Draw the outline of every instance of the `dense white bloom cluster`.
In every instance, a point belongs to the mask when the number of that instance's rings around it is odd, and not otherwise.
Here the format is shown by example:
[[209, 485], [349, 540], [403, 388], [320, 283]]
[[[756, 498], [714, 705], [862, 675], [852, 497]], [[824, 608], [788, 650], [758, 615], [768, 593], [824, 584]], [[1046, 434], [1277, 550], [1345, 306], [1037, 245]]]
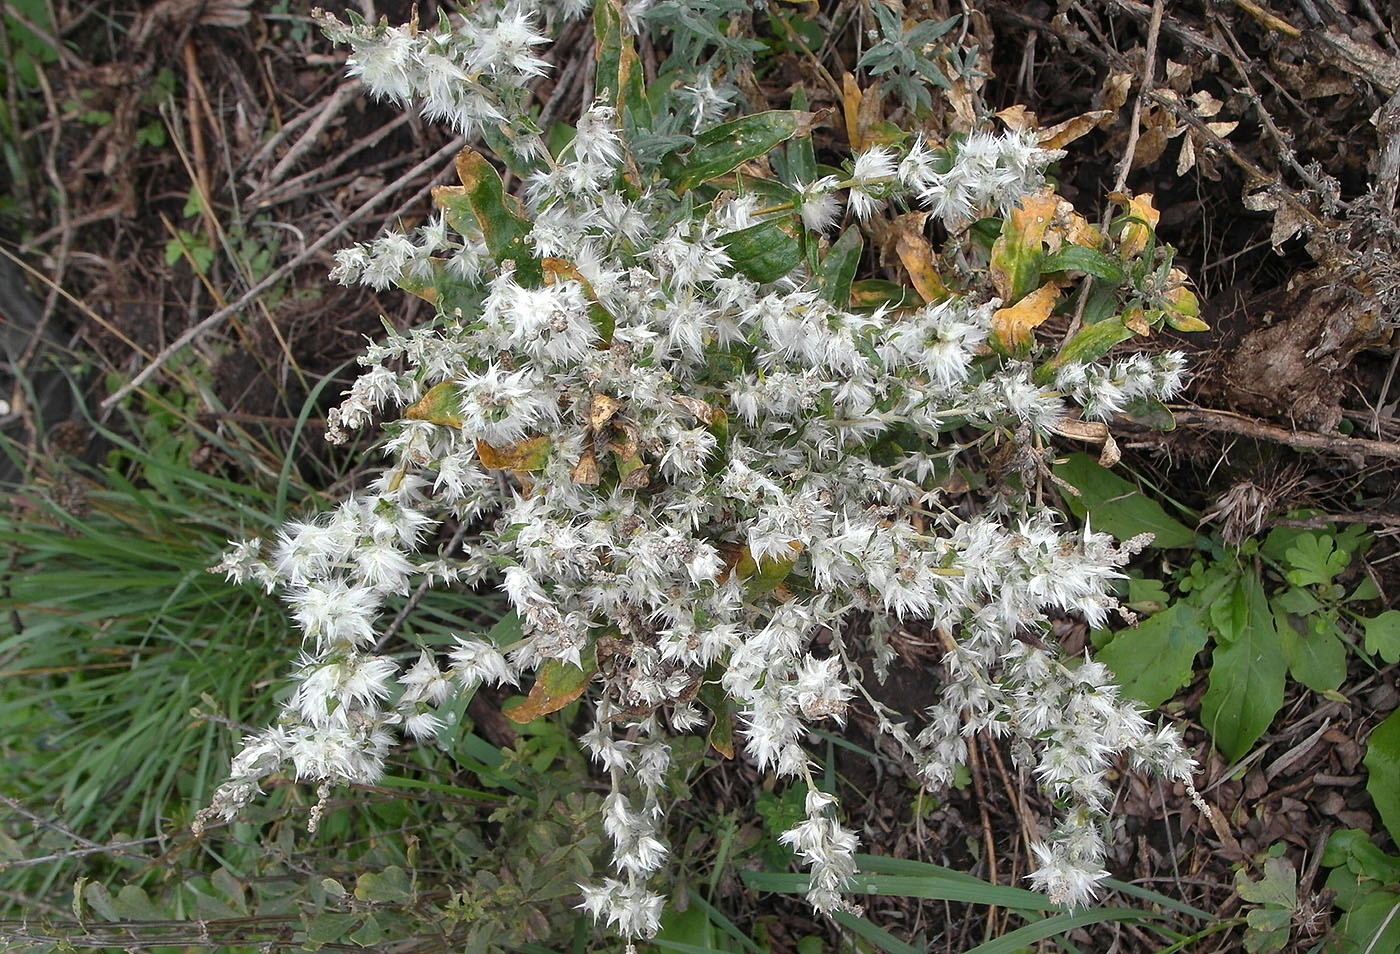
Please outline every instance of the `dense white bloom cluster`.
[[843, 180], [831, 175], [800, 187], [802, 216], [808, 229], [822, 233], [833, 224], [840, 207], [835, 191], [847, 188], [850, 211], [862, 220], [870, 218], [889, 197], [919, 202], [950, 229], [958, 230], [980, 215], [1005, 214], [1028, 195], [1040, 191], [1045, 186], [1044, 169], [1064, 152], [1040, 148], [1033, 134], [1026, 132], [977, 132], [954, 138], [942, 148], [931, 148], [921, 135], [916, 138], [901, 159], [890, 146], [874, 146], [853, 158], [849, 177]]
[[[1117, 545], [1102, 533], [1067, 533], [1008, 488], [994, 514], [958, 513], [939, 485], [980, 441], [1021, 441], [1029, 473], [1039, 459], [1027, 440], [1075, 411], [1065, 397], [1102, 416], [1135, 397], [1171, 395], [1181, 383], [1179, 357], [1064, 367], [1053, 384], [1038, 384], [1029, 363], [987, 355], [996, 299], [968, 294], [910, 309], [854, 308], [827, 300], [802, 268], [774, 282], [757, 282], [734, 268], [726, 235], [764, 219], [752, 196], [724, 196], [707, 206], [623, 173], [627, 158], [614, 106], [598, 103], [580, 119], [578, 135], [556, 160], [545, 156], [526, 184], [527, 248], [549, 266], [533, 278], [521, 260], [494, 262], [475, 227], [435, 218], [415, 239], [395, 235], [341, 253], [334, 278], [376, 285], [429, 281], [439, 271], [479, 284], [479, 307], [441, 311], [434, 323], [372, 346], [332, 425], [343, 431], [386, 416], [388, 466], [371, 487], [323, 516], [287, 525], [275, 541], [237, 542], [218, 569], [281, 591], [302, 634], [303, 651], [279, 725], [249, 737], [207, 814], [232, 818], [267, 776], [286, 769], [319, 785], [376, 780], [396, 733], [427, 740], [442, 730], [441, 708], [459, 693], [567, 663], [593, 676], [595, 724], [581, 741], [613, 783], [603, 811], [616, 875], [584, 889], [582, 907], [630, 938], [655, 933], [664, 899], [648, 885], [665, 865], [663, 782], [672, 760], [666, 733], [702, 728], [736, 708], [741, 750], [761, 769], [807, 784], [807, 818], [781, 838], [811, 870], [810, 901], [824, 913], [847, 908], [841, 893], [855, 871], [856, 836], [839, 825], [834, 798], [813, 785], [804, 742], [814, 725], [844, 721], [861, 662], [882, 674], [894, 660], [886, 636], [904, 621], [924, 620], [950, 640], [942, 698], [915, 727], [881, 718], [930, 786], [948, 782], [973, 730], [1008, 736], [1064, 812], [1033, 877], [1057, 902], [1085, 903], [1103, 872], [1099, 824], [1112, 798], [1105, 774], [1118, 755], [1174, 779], [1189, 779], [1191, 766], [1173, 732], [1151, 729], [1096, 663], [1067, 664], [1037, 645], [1054, 610], [1105, 623], [1119, 569], [1146, 540]], [[821, 232], [839, 215], [838, 188], [861, 219], [902, 188], [949, 221], [1016, 205], [1053, 157], [1024, 135], [973, 134], [941, 157], [919, 140], [903, 157], [881, 146], [859, 154], [845, 183], [831, 176], [799, 188], [803, 224]], [[343, 27], [357, 70], [383, 96], [419, 96], [460, 128], [493, 117], [476, 92], [481, 76], [526, 78], [539, 66], [526, 10], [508, 4], [466, 34]], [[507, 647], [465, 636], [449, 651], [386, 652], [381, 616], [386, 600], [421, 581], [470, 584], [496, 579], [520, 618], [524, 638]], [[445, 518], [483, 527], [465, 553], [421, 554]], [[723, 708], [704, 701], [716, 689], [729, 701]]]
[[502, 5], [482, 4], [474, 7], [461, 23], [451, 24], [445, 14], [436, 30], [420, 30], [416, 24], [405, 26], [373, 25], [357, 21], [347, 25], [323, 10], [312, 14], [330, 39], [350, 46], [349, 74], [360, 77], [374, 96], [405, 106], [419, 99], [425, 117], [450, 123], [458, 132], [472, 133], [486, 123], [509, 125], [523, 103], [529, 80], [544, 73], [548, 65], [533, 52], [548, 39], [538, 31], [532, 3], [510, 2]]

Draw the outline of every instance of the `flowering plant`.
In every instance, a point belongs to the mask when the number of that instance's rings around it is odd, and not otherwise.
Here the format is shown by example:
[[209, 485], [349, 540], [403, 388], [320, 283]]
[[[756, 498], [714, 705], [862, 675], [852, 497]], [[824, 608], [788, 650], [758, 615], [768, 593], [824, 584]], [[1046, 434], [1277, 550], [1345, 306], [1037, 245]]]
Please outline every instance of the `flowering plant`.
[[[332, 511], [286, 525], [275, 541], [239, 541], [218, 569], [282, 592], [304, 640], [280, 723], [250, 737], [203, 818], [235, 816], [267, 776], [287, 770], [319, 787], [376, 781], [397, 735], [426, 740], [443, 730], [442, 708], [482, 684], [531, 686], [511, 717], [525, 722], [587, 695], [594, 721], [581, 740], [609, 781], [601, 823], [613, 842], [613, 875], [582, 888], [582, 907], [629, 939], [654, 934], [662, 908], [664, 782], [672, 762], [668, 733], [704, 731], [715, 750], [806, 786], [806, 818], [781, 837], [810, 870], [809, 901], [823, 913], [847, 909], [857, 838], [842, 826], [835, 797], [814, 781], [803, 741], [815, 724], [844, 721], [853, 699], [863, 698], [927, 787], [947, 785], [976, 730], [1007, 738], [1059, 807], [1054, 830], [1037, 845], [1033, 884], [1071, 906], [1089, 901], [1102, 871], [1106, 772], [1117, 757], [1188, 784], [1192, 767], [1173, 728], [1154, 728], [1116, 692], [1102, 664], [1061, 659], [1049, 639], [1048, 613], [1071, 613], [1100, 626], [1117, 607], [1111, 584], [1147, 540], [1065, 531], [1041, 498], [1055, 435], [1107, 437], [1091, 420], [1171, 397], [1183, 380], [1179, 354], [1103, 359], [1114, 345], [1162, 327], [1197, 328], [1194, 297], [1154, 236], [1150, 196], [1119, 196], [1126, 213], [1106, 228], [1094, 227], [1055, 194], [1044, 173], [1059, 156], [1031, 131], [906, 132], [864, 145], [840, 169], [817, 164], [810, 131], [823, 119], [800, 108], [756, 112], [722, 122], [711, 76], [648, 91], [623, 9], [599, 0], [596, 97], [567, 144], [551, 149], [522, 109], [527, 81], [544, 70], [539, 12], [522, 1], [480, 10], [432, 31], [322, 20], [329, 36], [352, 46], [351, 67], [375, 93], [489, 137], [524, 180], [523, 201], [510, 196], [495, 164], [471, 148], [455, 161], [461, 185], [436, 189], [437, 214], [414, 234], [393, 234], [339, 253], [334, 280], [404, 288], [435, 304], [433, 321], [369, 346], [361, 373], [329, 420], [332, 439], [385, 418], [383, 473]], [[506, 646], [465, 633], [448, 652], [385, 646], [378, 619], [387, 598], [420, 585], [500, 585], [519, 616], [520, 638]], [[923, 713], [890, 713], [863, 684], [899, 664], [889, 635], [916, 622], [946, 642], [941, 699]], [[913, 287], [860, 276], [868, 241], [893, 229]], [[986, 491], [976, 507], [952, 491], [960, 467], [984, 473]], [[1055, 312], [1072, 313], [1079, 309], [1058, 347], [1034, 335]], [[447, 522], [465, 532], [434, 557], [421, 552]]]

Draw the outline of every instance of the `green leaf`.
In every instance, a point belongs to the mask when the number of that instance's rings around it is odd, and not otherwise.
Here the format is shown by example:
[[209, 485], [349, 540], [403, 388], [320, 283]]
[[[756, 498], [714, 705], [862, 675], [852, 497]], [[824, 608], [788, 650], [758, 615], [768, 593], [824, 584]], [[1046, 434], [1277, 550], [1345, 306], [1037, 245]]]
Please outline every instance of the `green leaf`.
[[1041, 286], [1040, 276], [1044, 259], [1044, 238], [1055, 212], [1056, 200], [1050, 196], [1037, 193], [1024, 196], [1018, 207], [1010, 211], [1002, 223], [1000, 233], [992, 248], [989, 271], [1005, 307], [1017, 302]]
[[1283, 607], [1281, 599], [1275, 599], [1272, 603], [1276, 627], [1284, 656], [1293, 679], [1315, 692], [1326, 692], [1338, 689], [1346, 677], [1346, 648], [1334, 624], [1324, 616], [1309, 616], [1300, 620]]
[[1393, 664], [1400, 660], [1400, 610], [1388, 610], [1373, 618], [1362, 618], [1361, 623], [1364, 630], [1364, 645], [1367, 652], [1379, 656], [1388, 664]]
[[1080, 271], [1114, 285], [1118, 285], [1124, 281], [1126, 274], [1119, 261], [1098, 250], [1078, 245], [1065, 245], [1056, 252], [1047, 256], [1041, 267], [1042, 272], [1069, 271]]
[[[793, 185], [799, 181], [805, 184], [810, 184], [818, 178], [817, 165], [811, 136], [799, 136], [792, 139], [786, 147], [787, 171], [790, 178], [788, 184]], [[808, 100], [803, 87], [799, 85], [794, 90], [790, 105], [793, 110], [804, 111], [808, 108]]]
[[697, 696], [700, 702], [712, 713], [713, 723], [707, 737], [709, 744], [726, 759], [734, 759], [733, 726], [728, 695], [720, 685], [719, 681], [722, 674], [716, 665], [706, 672]]
[[392, 865], [387, 867], [381, 872], [366, 872], [357, 879], [354, 895], [357, 900], [384, 903], [402, 903], [411, 900], [413, 895], [411, 879], [404, 869], [398, 866]]
[[[1212, 619], [1219, 626], [1224, 622], [1233, 638], [1225, 638], [1225, 630], [1221, 627], [1212, 657], [1208, 688], [1201, 702], [1202, 721], [1217, 747], [1232, 761], [1241, 758], [1266, 730], [1282, 705], [1287, 666], [1279, 642], [1268, 601], [1259, 578], [1250, 572], [1240, 576], [1228, 601], [1212, 604]], [[1229, 612], [1217, 613], [1216, 606], [1225, 606]]]
[[651, 108], [646, 96], [644, 73], [630, 33], [626, 27], [621, 3], [616, 0], [605, 0], [594, 4], [594, 23], [596, 43], [595, 94], [600, 100], [607, 95], [620, 111], [624, 108], [632, 110], [634, 121], [639, 127], [649, 129], [653, 124]]
[[805, 134], [813, 117], [812, 113], [794, 110], [771, 110], [746, 116], [717, 125], [699, 134], [692, 149], [681, 159], [669, 155], [662, 166], [662, 173], [671, 180], [676, 191], [683, 192], [703, 182], [728, 174], [745, 162], [764, 156], [773, 148], [796, 135]]
[[727, 250], [735, 268], [750, 279], [759, 282], [773, 282], [789, 274], [802, 260], [802, 250], [796, 235], [796, 229], [790, 222], [780, 219], [771, 219], [743, 229], [721, 235], [718, 240]]
[[1291, 909], [1297, 905], [1297, 872], [1291, 864], [1282, 858], [1269, 857], [1264, 860], [1262, 877], [1257, 881], [1251, 881], [1243, 870], [1236, 874], [1236, 888], [1241, 898], [1251, 903], [1273, 905]]
[[[836, 921], [857, 935], [863, 938], [887, 954], [924, 954], [924, 949], [909, 944], [900, 940], [868, 920], [845, 912], [837, 912], [833, 916]], [[822, 951], [822, 947], [818, 945], [815, 950]]]
[[1400, 841], [1400, 710], [1396, 710], [1373, 730], [1369, 736], [1364, 763], [1368, 772], [1367, 788], [1386, 827], [1393, 839]]
[[1333, 538], [1328, 534], [1306, 533], [1299, 535], [1285, 554], [1285, 561], [1293, 568], [1285, 574], [1294, 586], [1326, 585], [1347, 566], [1349, 559], [1346, 553], [1335, 551]]
[[831, 245], [821, 262], [816, 277], [823, 298], [842, 309], [850, 305], [852, 284], [863, 252], [863, 237], [858, 228], [852, 225], [843, 232], [836, 242]]
[[1169, 608], [1152, 616], [1134, 628], [1123, 630], [1104, 648], [1095, 653], [1095, 658], [1113, 671], [1123, 691], [1151, 709], [1159, 706], [1192, 680], [1194, 658], [1205, 646], [1208, 636], [1198, 619], [1198, 610], [1184, 602], [1176, 602]]
[[1102, 321], [1082, 327], [1065, 345], [1056, 357], [1042, 365], [1035, 371], [1035, 379], [1042, 384], [1053, 381], [1057, 371], [1067, 364], [1092, 362], [1105, 354], [1115, 345], [1132, 337], [1134, 332], [1123, 324], [1121, 318], [1107, 318]]
[[144, 890], [137, 886], [128, 884], [122, 887], [117, 894], [113, 907], [119, 918], [123, 920], [150, 921], [164, 920], [169, 914], [163, 911], [152, 902]]
[[1170, 409], [1158, 399], [1149, 396], [1133, 399], [1125, 405], [1122, 413], [1137, 423], [1164, 432], [1174, 431], [1176, 427], [1176, 420]]
[[1289, 613], [1301, 616], [1305, 616], [1322, 609], [1322, 603], [1307, 590], [1295, 587], [1288, 587], [1274, 597], [1273, 602], [1279, 607]]
[[1067, 504], [1075, 516], [1087, 519], [1093, 529], [1107, 532], [1119, 540], [1125, 540], [1144, 532], [1153, 532], [1155, 546], [1165, 549], [1192, 546], [1197, 538], [1194, 531], [1170, 517], [1160, 505], [1143, 494], [1131, 483], [1098, 464], [1093, 458], [1083, 454], [1071, 454], [1066, 462], [1054, 468], [1055, 475], [1080, 491], [1081, 497], [1067, 496]]
[[371, 947], [380, 943], [385, 936], [385, 931], [372, 913], [365, 917], [364, 922], [360, 928], [348, 936], [349, 940], [362, 947]]
[[306, 944], [307, 949], [315, 950], [326, 944], [336, 942], [347, 933], [360, 919], [360, 915], [351, 913], [322, 912], [306, 921]]
[[[888, 896], [908, 897], [982, 904], [995, 904], [1022, 909], [1042, 910], [1052, 908], [1045, 897], [1025, 889], [995, 885], [976, 879], [955, 878], [938, 875], [892, 875], [859, 873], [850, 883], [848, 892]], [[775, 872], [740, 872], [746, 886], [759, 890], [801, 894], [808, 889], [808, 876]]]
[[515, 263], [517, 280], [526, 287], [538, 287], [544, 282], [541, 262], [532, 254], [528, 241], [530, 228], [515, 199], [506, 193], [499, 173], [482, 155], [468, 147], [458, 154], [454, 164], [462, 186], [436, 186], [433, 191], [435, 203], [444, 210], [449, 223], [460, 232], [468, 234], [474, 231], [467, 220], [469, 215], [476, 220], [489, 251], [498, 262], [511, 261]]

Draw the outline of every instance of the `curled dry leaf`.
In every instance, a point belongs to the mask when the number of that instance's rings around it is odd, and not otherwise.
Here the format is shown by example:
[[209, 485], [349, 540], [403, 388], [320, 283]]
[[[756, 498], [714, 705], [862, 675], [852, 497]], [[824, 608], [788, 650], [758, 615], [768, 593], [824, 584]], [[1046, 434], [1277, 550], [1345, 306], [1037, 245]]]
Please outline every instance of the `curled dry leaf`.
[[1121, 452], [1106, 424], [1099, 421], [1063, 420], [1052, 426], [1052, 430], [1058, 435], [1088, 443], [1103, 445], [1098, 462], [1101, 467], [1113, 467], [1121, 458]]

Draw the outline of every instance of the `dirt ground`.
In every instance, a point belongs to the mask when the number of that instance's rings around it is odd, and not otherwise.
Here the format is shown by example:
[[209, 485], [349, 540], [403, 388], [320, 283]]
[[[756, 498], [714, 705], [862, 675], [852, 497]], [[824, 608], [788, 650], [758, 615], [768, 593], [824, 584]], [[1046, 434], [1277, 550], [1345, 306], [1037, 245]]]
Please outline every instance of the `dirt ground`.
[[[1160, 233], [1198, 287], [1210, 333], [1168, 338], [1191, 356], [1192, 382], [1168, 434], [1124, 425], [1116, 431], [1128, 464], [1238, 537], [1260, 533], [1305, 506], [1333, 521], [1367, 523], [1379, 540], [1368, 556], [1391, 603], [1400, 591], [1400, 382], [1395, 381], [1400, 300], [1400, 0], [1299, 0], [1289, 3], [1110, 0], [907, 2], [905, 17], [922, 19], [964, 12], [988, 77], [980, 95], [992, 111], [1022, 104], [1045, 127], [1090, 113], [1098, 118], [1058, 168], [1062, 193], [1082, 209], [1101, 209], [1128, 155], [1127, 189], [1154, 194]], [[343, 58], [306, 21], [307, 5], [239, 0], [175, 0], [107, 5], [54, 0], [52, 29], [67, 46], [37, 72], [41, 101], [10, 102], [10, 115], [24, 118], [0, 220], [5, 246], [33, 271], [0, 271], [0, 303], [10, 358], [37, 383], [33, 395], [13, 385], [5, 427], [35, 451], [84, 452], [93, 428], [53, 370], [56, 355], [95, 421], [116, 427], [120, 417], [103, 401], [120, 382], [147, 372], [158, 389], [179, 369], [208, 390], [207, 416], [290, 430], [316, 382], [345, 366], [386, 320], [402, 328], [425, 319], [427, 305], [405, 294], [340, 288], [325, 281], [335, 249], [395, 225], [415, 225], [428, 209], [427, 190], [450, 174], [451, 134], [368, 100], [343, 72]], [[1294, 685], [1265, 757], [1234, 777], [1194, 723], [1204, 679], [1171, 704], [1204, 766], [1200, 789], [1227, 825], [1212, 829], [1181, 790], [1163, 790], [1130, 774], [1121, 777], [1110, 869], [1227, 918], [1238, 909], [1232, 866], [1279, 842], [1304, 874], [1300, 895], [1316, 891], [1319, 847], [1337, 826], [1363, 828], [1393, 851], [1371, 807], [1360, 762], [1366, 733], [1398, 704], [1394, 670], [1353, 672], [1344, 689], [1351, 703], [1324, 701]], [[995, 746], [978, 742], [968, 784], [919, 814], [897, 759], [877, 764], [844, 752], [838, 766], [867, 797], [848, 801], [869, 852], [934, 861], [1013, 885], [1026, 875], [1028, 816], [1046, 817], [1049, 807]], [[578, 26], [551, 53], [557, 68], [537, 93], [551, 117], [567, 121], [587, 98], [591, 34]], [[835, 105], [797, 60], [765, 75], [759, 89], [775, 105], [785, 105], [790, 84], [804, 79], [814, 108]], [[719, 801], [754, 787], [738, 766], [709, 774], [696, 793]], [[885, 688], [896, 708], [916, 709], [927, 687], [896, 682]], [[898, 648], [931, 663], [939, 651], [913, 635]], [[1066, 621], [1061, 637], [1071, 652], [1084, 645], [1083, 627]], [[870, 717], [856, 714], [852, 740], [870, 748]], [[849, 65], [856, 55], [839, 35], [826, 53]], [[825, 132], [835, 159], [846, 140], [837, 118]], [[374, 5], [393, 22], [409, 16], [407, 2]], [[889, 903], [890, 918], [939, 918]], [[1152, 949], [1126, 927], [1120, 950]], [[805, 914], [785, 912], [794, 937], [802, 934]], [[837, 23], [853, 2], [821, 7]], [[436, 18], [435, 2], [419, 4], [420, 19]], [[965, 941], [973, 944], [983, 925], [966, 924]]]

